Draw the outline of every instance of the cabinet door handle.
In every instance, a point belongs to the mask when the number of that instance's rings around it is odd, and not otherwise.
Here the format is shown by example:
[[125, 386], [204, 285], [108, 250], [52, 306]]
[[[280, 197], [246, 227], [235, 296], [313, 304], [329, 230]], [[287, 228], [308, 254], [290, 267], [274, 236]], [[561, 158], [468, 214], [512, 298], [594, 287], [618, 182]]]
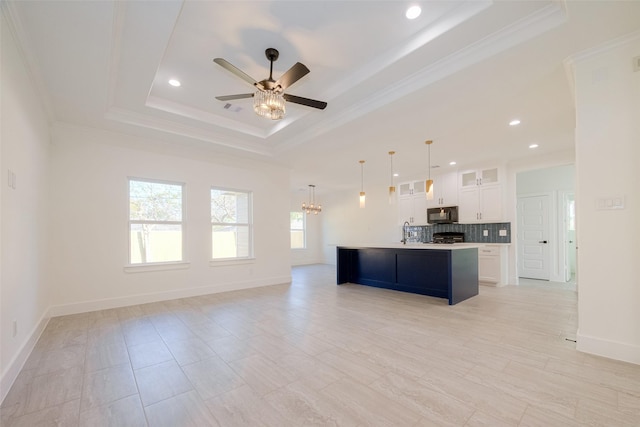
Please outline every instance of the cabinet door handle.
[[549, 242], [546, 240], [541, 240], [543, 241], [539, 241], [539, 243], [547, 244]]

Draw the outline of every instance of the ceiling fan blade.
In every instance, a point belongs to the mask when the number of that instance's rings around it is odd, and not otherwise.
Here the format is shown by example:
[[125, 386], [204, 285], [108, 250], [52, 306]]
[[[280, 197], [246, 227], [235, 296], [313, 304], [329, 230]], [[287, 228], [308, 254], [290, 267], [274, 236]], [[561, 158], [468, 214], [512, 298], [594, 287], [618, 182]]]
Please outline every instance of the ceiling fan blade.
[[257, 84], [256, 80], [251, 77], [224, 59], [222, 58], [216, 58], [212, 61], [244, 80], [253, 86]]
[[296, 82], [311, 71], [303, 64], [298, 62], [287, 71], [280, 77], [276, 83], [276, 86], [281, 86], [282, 90], [284, 90]]
[[220, 96], [216, 96], [216, 99], [222, 101], [226, 101], [240, 99], [250, 98], [254, 96], [253, 92], [248, 94], [240, 94], [232, 95]]
[[286, 101], [315, 108], [322, 110], [326, 108], [327, 104], [326, 102], [315, 100], [287, 94], [283, 94], [283, 96]]

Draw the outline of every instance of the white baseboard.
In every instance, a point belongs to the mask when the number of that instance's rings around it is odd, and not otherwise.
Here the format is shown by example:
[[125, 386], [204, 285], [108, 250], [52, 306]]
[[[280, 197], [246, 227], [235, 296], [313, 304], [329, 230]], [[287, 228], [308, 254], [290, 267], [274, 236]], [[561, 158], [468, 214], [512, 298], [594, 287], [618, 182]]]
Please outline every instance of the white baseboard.
[[79, 302], [76, 303], [52, 306], [49, 311], [51, 317], [95, 311], [141, 304], [217, 293], [238, 290], [282, 284], [286, 284], [291, 283], [291, 275], [276, 277], [240, 282], [236, 282], [192, 288], [181, 289], [121, 297]]
[[228, 283], [220, 285], [175, 290], [113, 298], [53, 306], [46, 310], [24, 344], [10, 363], [0, 379], [0, 402], [3, 401], [28, 358], [49, 321], [53, 317], [127, 306], [195, 296], [274, 285], [291, 283], [291, 275], [250, 281]]
[[581, 334], [578, 330], [576, 348], [579, 351], [626, 362], [640, 365], [640, 346], [631, 344], [618, 342]]
[[2, 374], [0, 381], [0, 403], [4, 401], [5, 398], [20, 372], [27, 360], [48, 323], [51, 316], [48, 310], [43, 313], [43, 314], [38, 322], [35, 326], [18, 352], [8, 365], [7, 369]]

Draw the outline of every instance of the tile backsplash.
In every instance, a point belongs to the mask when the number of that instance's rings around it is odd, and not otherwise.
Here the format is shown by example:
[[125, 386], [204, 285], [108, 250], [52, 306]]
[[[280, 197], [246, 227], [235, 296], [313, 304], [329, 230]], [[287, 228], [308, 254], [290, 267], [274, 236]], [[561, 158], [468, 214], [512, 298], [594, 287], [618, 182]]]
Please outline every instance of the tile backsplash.
[[[468, 224], [438, 224], [426, 226], [411, 226], [407, 228], [411, 235], [407, 240], [410, 242], [432, 242], [434, 232], [463, 232], [465, 235], [465, 242], [480, 243], [511, 243], [511, 231], [510, 222], [504, 223]], [[506, 236], [499, 236], [500, 230], [506, 230]], [[482, 235], [486, 229], [489, 236]]]

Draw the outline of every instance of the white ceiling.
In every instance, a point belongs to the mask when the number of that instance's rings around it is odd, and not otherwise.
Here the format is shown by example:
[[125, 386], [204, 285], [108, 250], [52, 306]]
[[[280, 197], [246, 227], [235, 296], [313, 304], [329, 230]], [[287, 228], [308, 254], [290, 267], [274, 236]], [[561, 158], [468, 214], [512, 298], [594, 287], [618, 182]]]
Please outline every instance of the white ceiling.
[[[394, 168], [403, 178], [427, 173], [425, 139], [433, 139], [432, 162], [446, 172], [454, 159], [460, 168], [483, 160], [506, 161], [573, 148], [574, 113], [570, 81], [562, 61], [571, 55], [640, 29], [640, 1], [354, 1], [48, 1], [10, 1], [2, 3], [52, 120], [145, 136], [163, 143], [170, 143], [291, 165], [293, 190], [314, 182], [319, 191], [359, 187], [360, 159], [366, 160], [367, 177], [388, 181], [389, 150], [395, 150]], [[259, 81], [269, 76], [269, 63], [263, 52], [272, 46], [281, 52], [273, 67], [276, 79], [296, 62], [302, 62], [312, 71], [285, 92], [328, 102], [324, 111], [287, 103], [287, 116], [279, 122], [261, 118], [252, 113], [251, 99], [236, 100], [227, 110], [214, 96], [252, 92], [251, 86], [211, 61], [220, 56]], [[404, 17], [405, 8], [416, 2], [422, 6], [422, 16], [411, 22]], [[183, 85], [176, 89], [167, 83], [170, 78], [178, 78]], [[523, 121], [519, 127], [508, 127], [508, 121], [517, 117]], [[540, 145], [535, 151], [527, 148], [532, 142]]]

